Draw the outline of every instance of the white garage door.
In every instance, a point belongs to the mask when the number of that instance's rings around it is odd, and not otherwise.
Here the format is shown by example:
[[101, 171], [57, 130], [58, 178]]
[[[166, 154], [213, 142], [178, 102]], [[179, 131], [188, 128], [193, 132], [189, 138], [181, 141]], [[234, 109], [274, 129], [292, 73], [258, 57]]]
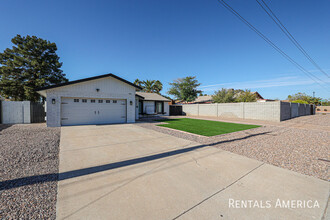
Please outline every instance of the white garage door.
[[126, 123], [126, 100], [116, 99], [109, 99], [71, 98], [62, 98], [61, 107], [61, 125], [78, 125], [99, 124]]

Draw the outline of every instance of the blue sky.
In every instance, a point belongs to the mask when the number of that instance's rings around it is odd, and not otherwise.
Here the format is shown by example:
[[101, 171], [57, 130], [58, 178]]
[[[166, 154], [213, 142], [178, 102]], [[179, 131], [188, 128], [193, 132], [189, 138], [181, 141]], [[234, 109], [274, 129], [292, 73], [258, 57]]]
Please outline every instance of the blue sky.
[[[62, 69], [70, 80], [83, 78], [112, 72], [130, 81], [137, 79], [159, 79], [164, 85], [164, 94], [169, 87], [168, 83], [177, 78], [191, 75], [196, 76], [201, 84], [201, 89], [210, 95], [218, 88], [247, 88], [258, 92], [266, 98], [276, 98], [285, 99], [290, 93], [303, 92], [311, 95], [314, 90], [316, 95], [325, 98], [330, 98], [330, 80], [319, 72], [315, 68], [290, 42], [254, 0], [238, 0], [226, 1], [237, 11], [304, 67], [320, 78], [327, 82], [328, 91], [314, 83], [280, 55], [215, 0], [129, 0], [101, 1], [65, 0], [50, 1], [2, 0], [1, 5], [1, 14], [0, 51], [12, 46], [10, 41], [16, 34], [37, 36], [56, 43], [58, 47], [58, 53], [63, 63]], [[315, 61], [330, 74], [330, 1], [296, 0], [280, 0], [274, 1], [264, 0], [266, 2]]]

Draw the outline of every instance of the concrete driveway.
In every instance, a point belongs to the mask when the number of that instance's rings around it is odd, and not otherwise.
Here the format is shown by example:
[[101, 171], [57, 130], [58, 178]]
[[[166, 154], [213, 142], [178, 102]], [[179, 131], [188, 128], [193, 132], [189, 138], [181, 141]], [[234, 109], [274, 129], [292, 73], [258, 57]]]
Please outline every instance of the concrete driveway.
[[[130, 124], [122, 125], [86, 126], [65, 127], [61, 128], [59, 179], [57, 205], [57, 219], [64, 219], [321, 219], [325, 212], [329, 195], [329, 183], [325, 181], [286, 170], [209, 146], [204, 146], [194, 142], [178, 138]], [[299, 206], [299, 201], [303, 202], [303, 207]]]

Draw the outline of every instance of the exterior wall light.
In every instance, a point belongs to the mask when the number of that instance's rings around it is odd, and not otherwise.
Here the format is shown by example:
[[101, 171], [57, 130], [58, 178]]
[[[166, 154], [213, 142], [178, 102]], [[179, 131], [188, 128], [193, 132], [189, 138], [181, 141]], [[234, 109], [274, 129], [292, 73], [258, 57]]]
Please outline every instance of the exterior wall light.
[[52, 104], [55, 104], [56, 103], [55, 99], [52, 99]]
[[131, 105], [133, 105], [133, 101], [131, 99], [130, 104]]
[[98, 92], [101, 90], [98, 88], [95, 90]]

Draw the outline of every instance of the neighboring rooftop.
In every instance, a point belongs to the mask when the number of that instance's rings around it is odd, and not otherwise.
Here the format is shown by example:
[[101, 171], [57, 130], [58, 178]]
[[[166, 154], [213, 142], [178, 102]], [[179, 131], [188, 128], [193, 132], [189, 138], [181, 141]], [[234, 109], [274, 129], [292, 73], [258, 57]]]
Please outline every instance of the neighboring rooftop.
[[139, 92], [136, 92], [136, 95], [146, 101], [169, 101], [167, 102], [172, 101], [156, 93]]
[[194, 103], [198, 103], [211, 102], [213, 101], [213, 99], [211, 95], [207, 95], [205, 96], [199, 96], [195, 99]]
[[251, 93], [256, 95], [257, 99], [264, 99], [256, 90], [255, 92], [251, 92]]

